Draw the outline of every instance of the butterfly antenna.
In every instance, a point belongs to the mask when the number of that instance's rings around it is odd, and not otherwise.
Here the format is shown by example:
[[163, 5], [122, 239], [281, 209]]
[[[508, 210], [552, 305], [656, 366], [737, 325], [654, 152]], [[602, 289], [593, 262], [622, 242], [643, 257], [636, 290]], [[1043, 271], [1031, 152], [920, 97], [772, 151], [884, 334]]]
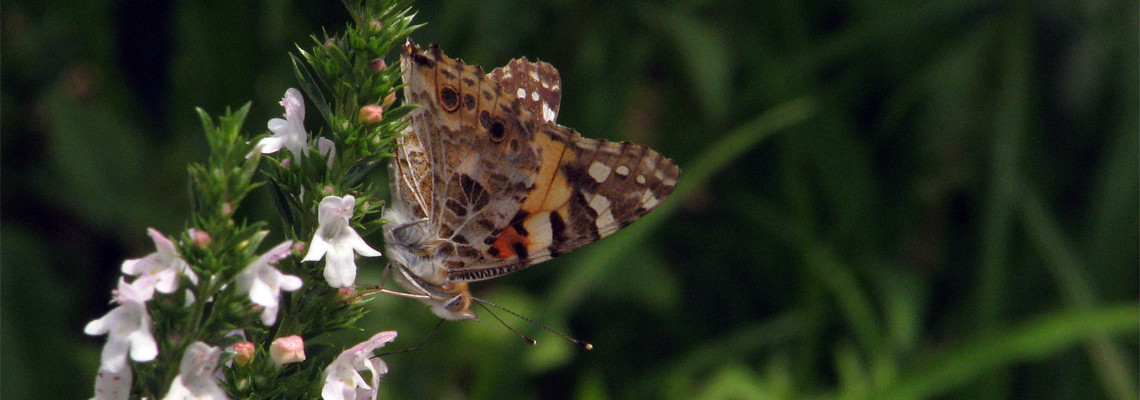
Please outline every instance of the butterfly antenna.
[[526, 317], [497, 304], [483, 299], [472, 297], [481, 307], [507, 328], [533, 345], [536, 341], [520, 333], [508, 325], [490, 310], [487, 306], [493, 307], [532, 324], [540, 328], [557, 335], [573, 343], [586, 350], [592, 350], [593, 346], [589, 343], [569, 336]]
[[410, 352], [417, 350], [429, 340], [433, 335], [442, 325], [445, 319], [441, 319], [424, 337], [421, 342], [412, 347], [404, 349], [397, 350], [380, 354], [375, 357], [385, 356], [395, 354]]
[[[513, 328], [504, 321], [493, 312], [481, 301], [477, 303], [502, 325], [515, 334], [531, 345], [535, 345], [537, 341], [525, 335]], [[509, 310], [502, 309], [505, 311], [510, 312]], [[502, 307], [495, 306], [501, 309]]]

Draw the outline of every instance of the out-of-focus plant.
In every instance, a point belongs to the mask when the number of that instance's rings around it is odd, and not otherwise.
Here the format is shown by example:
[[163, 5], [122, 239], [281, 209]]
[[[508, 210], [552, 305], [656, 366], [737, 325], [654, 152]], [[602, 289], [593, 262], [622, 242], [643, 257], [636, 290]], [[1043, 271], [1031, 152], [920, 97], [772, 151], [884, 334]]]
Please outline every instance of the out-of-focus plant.
[[[380, 256], [357, 232], [369, 232], [380, 226], [381, 191], [362, 178], [388, 154], [387, 150], [405, 126], [401, 118], [411, 107], [391, 107], [399, 75], [398, 66], [387, 67], [382, 58], [413, 31], [411, 10], [394, 0], [345, 1], [353, 20], [341, 35], [313, 38], [313, 46], [293, 57], [293, 68], [303, 90], [289, 88], [281, 101], [285, 117], [268, 120], [269, 134], [255, 141], [241, 132], [250, 104], [215, 119], [198, 110], [211, 152], [206, 163], [189, 166], [192, 215], [185, 230], [170, 236], [149, 228], [157, 251], [142, 258], [124, 261], [112, 311], [86, 325], [86, 334], [107, 336], [95, 385], [95, 399], [155, 398], [317, 398], [336, 399], [375, 398], [379, 376], [388, 370], [371, 352], [396, 337], [393, 331], [383, 332], [338, 356], [336, 349], [306, 347], [306, 340], [337, 331], [356, 329], [355, 322], [366, 313], [354, 292], [355, 256]], [[278, 207], [284, 241], [268, 247], [262, 244], [273, 224], [236, 217], [243, 201], [255, 188], [268, 185]], [[318, 130], [306, 128], [306, 98], [317, 109]], [[362, 378], [358, 370], [370, 370], [370, 378]]]

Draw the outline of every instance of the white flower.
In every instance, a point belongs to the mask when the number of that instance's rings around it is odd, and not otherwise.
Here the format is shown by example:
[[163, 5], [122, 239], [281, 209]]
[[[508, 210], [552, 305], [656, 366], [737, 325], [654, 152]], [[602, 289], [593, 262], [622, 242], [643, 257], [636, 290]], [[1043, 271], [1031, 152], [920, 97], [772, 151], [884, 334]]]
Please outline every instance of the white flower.
[[105, 370], [101, 368], [98, 372], [95, 383], [95, 394], [91, 400], [127, 400], [130, 394], [132, 379], [132, 372], [130, 368], [124, 368], [120, 371], [116, 372]]
[[288, 256], [291, 251], [292, 241], [287, 240], [266, 252], [242, 271], [236, 279], [238, 293], [248, 293], [252, 302], [264, 307], [261, 319], [263, 323], [268, 326], [274, 324], [277, 317], [280, 291], [294, 291], [302, 287], [302, 281], [299, 277], [283, 274], [271, 265]]
[[184, 274], [193, 282], [197, 283], [197, 277], [186, 262], [181, 258], [172, 241], [154, 228], [148, 228], [147, 233], [153, 240], [157, 250], [143, 258], [127, 260], [123, 262], [121, 269], [124, 274], [131, 275], [138, 275], [135, 285], [149, 285], [160, 292], [165, 293], [171, 293], [177, 290], [179, 282], [179, 274]]
[[299, 335], [292, 335], [291, 336], [281, 337], [276, 339], [271, 343], [270, 350], [270, 356], [276, 365], [280, 366], [284, 364], [304, 361], [306, 357], [304, 350], [304, 341]]
[[213, 373], [217, 366], [222, 351], [217, 347], [210, 346], [200, 342], [193, 342], [185, 351], [180, 366], [179, 374], [172, 383], [170, 389], [163, 400], [213, 400], [228, 399], [228, 397], [218, 384]]
[[349, 221], [353, 213], [355, 198], [349, 194], [344, 197], [326, 196], [320, 203], [318, 213], [319, 226], [309, 246], [309, 250], [302, 261], [316, 261], [326, 257], [324, 276], [329, 284], [334, 287], [347, 287], [353, 284], [356, 276], [355, 253], [368, 257], [380, 256], [380, 252], [370, 247], [352, 228]]
[[253, 156], [253, 152], [259, 151], [264, 154], [275, 153], [284, 147], [292, 152], [295, 158], [299, 160], [302, 154], [307, 148], [307, 134], [303, 125], [305, 113], [304, 102], [300, 91], [294, 88], [289, 88], [279, 104], [285, 108], [285, 119], [274, 118], [269, 121], [267, 127], [274, 134], [262, 139], [256, 144], [253, 151], [247, 157]]
[[131, 360], [144, 362], [153, 360], [157, 354], [156, 342], [150, 330], [151, 320], [144, 303], [152, 298], [154, 286], [145, 284], [129, 284], [121, 278], [118, 285], [118, 289], [114, 291], [114, 299], [119, 305], [103, 317], [87, 323], [84, 332], [90, 336], [108, 334], [108, 340], [102, 351], [100, 370], [119, 374], [127, 366], [128, 350]]
[[[327, 400], [343, 400], [376, 399], [376, 389], [381, 375], [386, 374], [388, 369], [385, 363], [378, 357], [371, 356], [374, 350], [395, 339], [397, 332], [393, 331], [385, 331], [376, 334], [369, 339], [341, 353], [325, 370], [325, 383], [322, 389], [322, 399]], [[370, 385], [365, 383], [364, 379], [358, 372], [366, 369], [371, 372]]]

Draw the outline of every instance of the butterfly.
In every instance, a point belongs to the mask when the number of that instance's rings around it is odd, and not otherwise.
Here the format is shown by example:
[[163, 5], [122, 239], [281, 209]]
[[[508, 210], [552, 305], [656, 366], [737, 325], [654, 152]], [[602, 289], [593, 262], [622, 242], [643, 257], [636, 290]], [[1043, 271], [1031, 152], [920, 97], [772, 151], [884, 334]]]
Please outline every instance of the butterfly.
[[502, 276], [561, 255], [616, 232], [651, 211], [672, 193], [680, 172], [674, 161], [643, 145], [584, 138], [575, 131], [554, 122], [560, 105], [561, 85], [559, 74], [550, 64], [518, 59], [489, 73], [447, 56], [435, 44], [424, 50], [410, 41], [404, 46], [400, 60], [405, 100], [420, 106], [406, 116], [410, 126], [399, 139], [388, 169], [392, 202], [384, 211], [386, 249], [395, 279], [405, 289], [422, 296], [436, 315], [450, 320], [475, 319], [468, 283]]

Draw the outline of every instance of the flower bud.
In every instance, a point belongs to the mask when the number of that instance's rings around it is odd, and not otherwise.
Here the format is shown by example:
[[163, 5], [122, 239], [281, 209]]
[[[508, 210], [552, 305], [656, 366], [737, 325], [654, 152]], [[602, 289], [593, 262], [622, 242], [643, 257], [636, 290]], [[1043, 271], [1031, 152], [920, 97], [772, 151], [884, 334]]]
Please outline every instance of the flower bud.
[[295, 335], [275, 339], [270, 346], [270, 355], [272, 360], [279, 366], [284, 364], [303, 361], [306, 359], [304, 351], [304, 343], [302, 337]]
[[382, 59], [377, 59], [372, 62], [370, 66], [372, 71], [377, 72], [379, 72], [387, 68], [386, 62]]
[[304, 254], [306, 250], [306, 243], [297, 241], [299, 242], [295, 242], [292, 246], [292, 252], [295, 254]]
[[381, 104], [381, 107], [388, 107], [394, 103], [396, 99], [396, 94], [395, 92], [391, 92], [384, 98]]
[[238, 342], [233, 345], [233, 350], [236, 354], [233, 360], [240, 366], [248, 365], [255, 355], [255, 346], [252, 342], [246, 341]]
[[209, 246], [212, 241], [212, 237], [209, 233], [192, 228], [190, 231], [193, 243], [197, 246], [201, 248], [205, 248]]
[[372, 20], [369, 25], [371, 30], [374, 32], [380, 32], [383, 27], [383, 25], [381, 21], [377, 20]]
[[339, 287], [337, 292], [336, 299], [343, 302], [351, 299], [354, 295], [355, 291], [352, 286], [346, 286], [344, 287]]
[[383, 110], [381, 106], [375, 105], [367, 105], [362, 107], [359, 112], [358, 119], [359, 121], [370, 125], [375, 124], [380, 122], [383, 114]]

